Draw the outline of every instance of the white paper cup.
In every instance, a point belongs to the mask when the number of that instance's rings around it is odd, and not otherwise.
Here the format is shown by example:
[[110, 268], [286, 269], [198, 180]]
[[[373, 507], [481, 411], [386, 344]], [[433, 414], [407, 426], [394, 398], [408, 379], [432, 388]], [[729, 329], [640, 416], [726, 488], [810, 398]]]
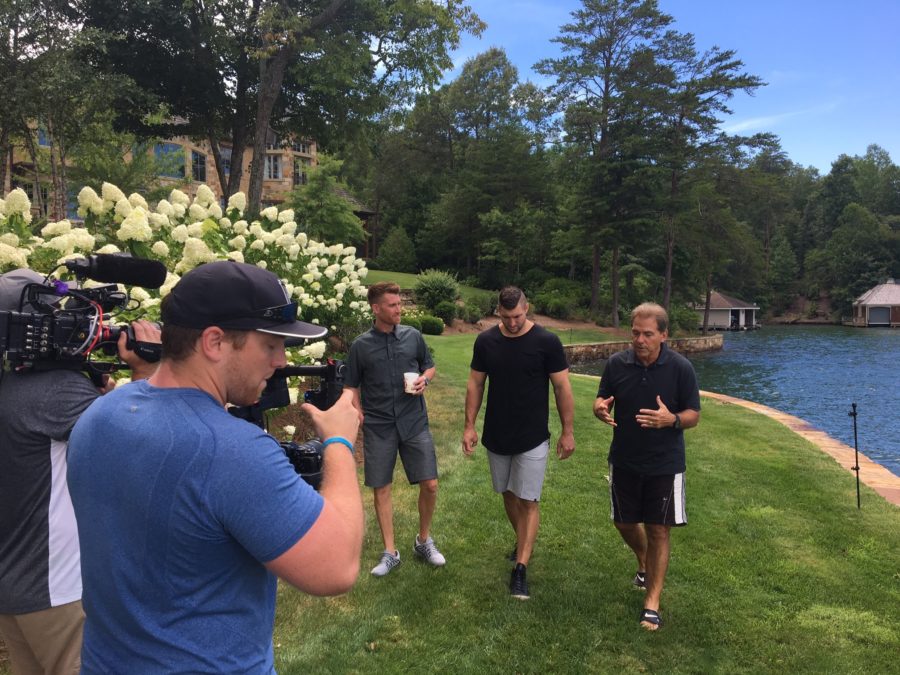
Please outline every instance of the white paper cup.
[[405, 392], [410, 394], [415, 393], [415, 383], [420, 376], [418, 372], [405, 372], [403, 376], [404, 378], [404, 388]]

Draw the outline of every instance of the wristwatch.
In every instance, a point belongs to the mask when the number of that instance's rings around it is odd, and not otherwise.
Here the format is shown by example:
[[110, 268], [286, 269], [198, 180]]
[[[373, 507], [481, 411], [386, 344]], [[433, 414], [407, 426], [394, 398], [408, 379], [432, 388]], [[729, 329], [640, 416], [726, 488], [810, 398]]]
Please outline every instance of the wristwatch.
[[680, 417], [678, 414], [674, 414], [674, 421], [672, 425], [672, 428], [676, 430], [680, 430], [682, 429], [682, 425]]

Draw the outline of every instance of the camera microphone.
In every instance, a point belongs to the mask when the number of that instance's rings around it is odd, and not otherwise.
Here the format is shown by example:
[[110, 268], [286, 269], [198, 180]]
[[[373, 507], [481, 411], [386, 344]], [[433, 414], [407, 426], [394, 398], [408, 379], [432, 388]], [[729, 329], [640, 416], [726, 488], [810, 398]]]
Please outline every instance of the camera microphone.
[[167, 274], [166, 267], [159, 261], [139, 258], [118, 254], [94, 254], [85, 258], [73, 259], [65, 262], [66, 267], [80, 277], [86, 277], [96, 281], [107, 283], [119, 283], [155, 289], [160, 287], [165, 281]]

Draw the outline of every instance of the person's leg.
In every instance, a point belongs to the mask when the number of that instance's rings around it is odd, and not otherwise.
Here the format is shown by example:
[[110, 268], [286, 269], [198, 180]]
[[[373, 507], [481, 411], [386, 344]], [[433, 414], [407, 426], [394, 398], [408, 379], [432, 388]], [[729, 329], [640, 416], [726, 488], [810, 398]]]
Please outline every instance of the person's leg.
[[540, 519], [540, 500], [549, 449], [547, 441], [528, 451], [512, 457], [508, 486], [508, 493], [512, 495], [511, 506], [516, 518], [514, 526], [517, 536], [516, 562], [524, 565], [528, 564], [536, 541]]
[[[668, 566], [670, 553], [670, 525], [645, 524], [647, 546], [646, 553], [646, 582], [647, 592], [645, 597], [644, 608], [659, 611], [660, 599]], [[644, 626], [655, 630], [656, 626], [644, 622]]]
[[438, 485], [437, 479], [422, 480], [419, 484], [418, 510], [419, 512], [419, 540], [423, 542], [428, 538], [432, 520], [436, 505]]
[[380, 487], [373, 488], [374, 498], [374, 506], [377, 520], [381, 533], [385, 551], [393, 553], [397, 550], [394, 539], [391, 484]]
[[517, 555], [516, 562], [527, 566], [533, 550], [539, 528], [540, 514], [538, 501], [525, 500], [515, 497], [518, 502], [518, 519], [516, 531], [517, 537]]
[[504, 491], [502, 494], [504, 503], [504, 507], [507, 515], [508, 520], [514, 532], [518, 537], [518, 524], [520, 519], [519, 508], [519, 501], [520, 501], [516, 495], [509, 491]]
[[4, 623], [3, 630], [4, 638], [10, 633], [11, 641], [7, 644], [14, 673], [79, 673], [81, 664], [80, 659], [84, 618], [81, 600], [59, 606], [14, 617], [17, 630], [7, 631], [8, 625]]
[[642, 523], [620, 523], [616, 522], [615, 525], [626, 544], [630, 547], [636, 556], [638, 568], [638, 572], [645, 572], [647, 569], [647, 555], [648, 543], [646, 530]]

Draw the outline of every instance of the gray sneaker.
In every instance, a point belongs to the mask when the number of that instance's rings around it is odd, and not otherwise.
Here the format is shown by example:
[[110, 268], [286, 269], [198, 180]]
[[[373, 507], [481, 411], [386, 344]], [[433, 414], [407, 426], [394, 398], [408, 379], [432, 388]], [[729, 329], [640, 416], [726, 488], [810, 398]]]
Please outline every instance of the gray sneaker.
[[384, 551], [378, 564], [371, 570], [371, 574], [377, 577], [382, 577], [386, 575], [394, 568], [400, 565], [401, 561], [399, 551], [395, 551], [393, 554], [387, 551]]
[[417, 534], [415, 538], [414, 554], [433, 566], [443, 566], [446, 562], [445, 558], [436, 547], [430, 535], [424, 542], [420, 542], [420, 538]]

